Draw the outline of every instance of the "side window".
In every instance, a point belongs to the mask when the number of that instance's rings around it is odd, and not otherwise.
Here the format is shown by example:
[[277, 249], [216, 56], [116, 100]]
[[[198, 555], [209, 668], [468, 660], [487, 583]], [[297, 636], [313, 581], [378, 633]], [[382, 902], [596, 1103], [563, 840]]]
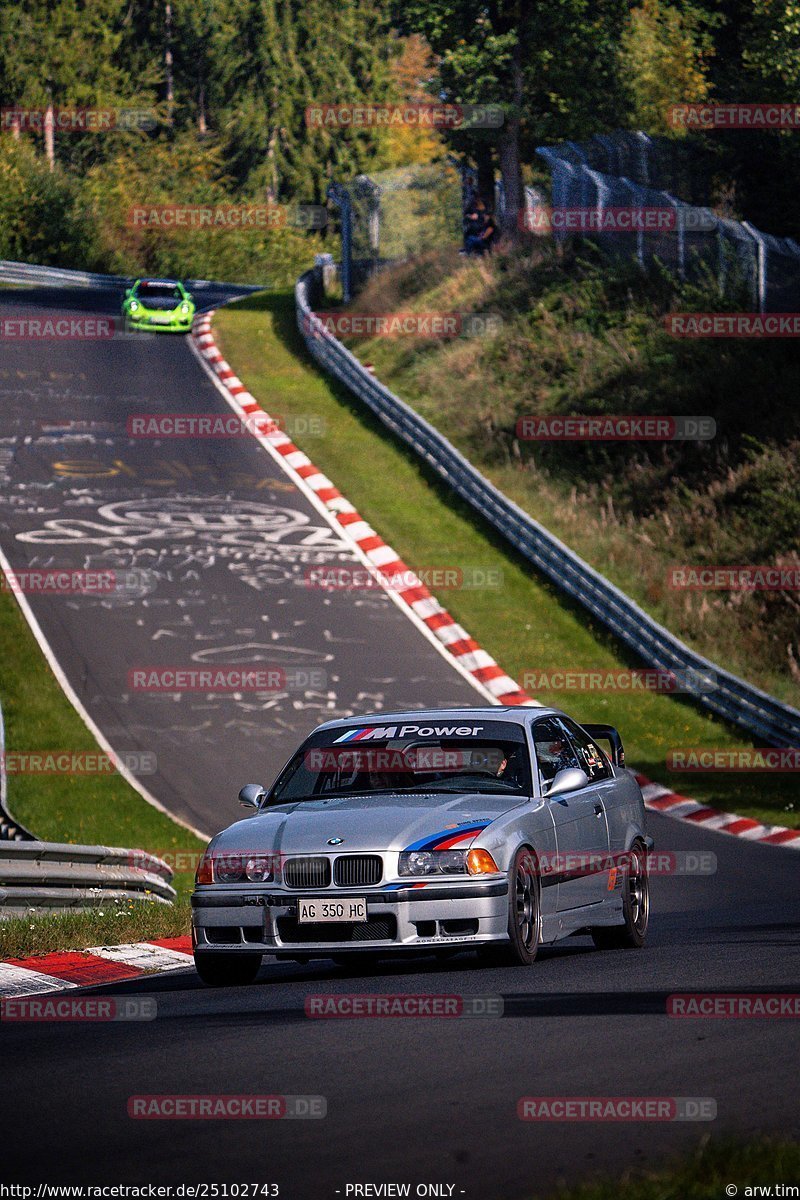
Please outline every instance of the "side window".
[[577, 751], [580, 765], [585, 771], [591, 783], [611, 777], [612, 773], [610, 765], [604, 753], [590, 738], [586, 732], [570, 719], [565, 719], [563, 722]]
[[554, 718], [543, 718], [534, 722], [531, 729], [539, 775], [540, 786], [549, 785], [560, 770], [579, 767], [579, 761], [564, 728]]

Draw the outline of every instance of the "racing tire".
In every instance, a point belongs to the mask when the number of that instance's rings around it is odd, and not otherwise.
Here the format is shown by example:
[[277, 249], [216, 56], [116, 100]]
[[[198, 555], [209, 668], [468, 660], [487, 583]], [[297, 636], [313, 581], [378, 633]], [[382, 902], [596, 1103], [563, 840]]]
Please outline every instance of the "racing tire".
[[639, 841], [635, 841], [631, 848], [623, 882], [623, 924], [618, 926], [597, 926], [590, 930], [596, 949], [640, 949], [644, 945], [649, 921], [650, 899], [646, 847]]
[[529, 848], [523, 847], [516, 852], [509, 875], [509, 885], [508, 942], [492, 943], [480, 948], [479, 955], [488, 965], [531, 965], [536, 958], [541, 938], [541, 915], [539, 875], [535, 857]]
[[214, 987], [233, 986], [244, 986], [252, 983], [258, 974], [262, 961], [262, 955], [257, 953], [206, 953], [194, 951], [194, 960], [197, 973], [204, 984]]

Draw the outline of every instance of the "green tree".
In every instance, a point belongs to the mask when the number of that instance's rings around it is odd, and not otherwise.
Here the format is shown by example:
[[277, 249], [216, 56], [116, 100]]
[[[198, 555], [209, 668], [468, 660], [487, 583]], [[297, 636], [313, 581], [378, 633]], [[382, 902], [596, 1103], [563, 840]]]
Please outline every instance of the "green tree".
[[625, 0], [554, 0], [553, 4], [537, 0], [410, 0], [397, 7], [396, 18], [402, 30], [422, 32], [438, 57], [443, 98], [458, 104], [498, 105], [504, 116], [500, 128], [454, 130], [448, 137], [454, 148], [478, 162], [485, 190], [497, 163], [503, 180], [505, 195], [504, 232], [514, 238], [519, 230], [519, 214], [523, 205], [522, 163], [532, 161], [535, 148], [542, 141], [574, 134], [579, 126], [581, 135], [608, 127], [620, 112], [622, 95], [616, 73], [614, 48], [626, 9]]
[[707, 17], [700, 9], [687, 5], [680, 8], [660, 0], [643, 0], [642, 4], [632, 9], [622, 35], [620, 49], [622, 72], [630, 92], [632, 123], [648, 132], [658, 134], [685, 134], [685, 129], [671, 125], [668, 115], [670, 106], [677, 103], [703, 102], [710, 96], [708, 61], [714, 50]]

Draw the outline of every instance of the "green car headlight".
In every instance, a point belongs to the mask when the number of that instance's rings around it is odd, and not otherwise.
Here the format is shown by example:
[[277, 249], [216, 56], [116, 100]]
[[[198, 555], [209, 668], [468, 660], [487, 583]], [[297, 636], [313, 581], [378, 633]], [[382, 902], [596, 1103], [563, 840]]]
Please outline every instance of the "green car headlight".
[[137, 310], [139, 306], [138, 302], [135, 299], [130, 301], [130, 307], [131, 311], [135, 311]]
[[181, 313], [184, 315], [188, 315], [189, 311], [189, 306], [186, 302], [181, 305]]

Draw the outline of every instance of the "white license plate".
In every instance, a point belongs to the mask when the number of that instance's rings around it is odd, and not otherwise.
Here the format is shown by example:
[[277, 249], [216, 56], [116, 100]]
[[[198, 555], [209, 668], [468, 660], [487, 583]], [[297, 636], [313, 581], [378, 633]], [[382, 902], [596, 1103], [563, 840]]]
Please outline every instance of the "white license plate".
[[169, 314], [164, 316], [153, 316], [150, 321], [155, 324], [170, 324], [173, 318]]
[[333, 900], [321, 899], [302, 899], [298, 901], [298, 923], [353, 922], [363, 922], [367, 920], [367, 902], [365, 898], [346, 898]]

